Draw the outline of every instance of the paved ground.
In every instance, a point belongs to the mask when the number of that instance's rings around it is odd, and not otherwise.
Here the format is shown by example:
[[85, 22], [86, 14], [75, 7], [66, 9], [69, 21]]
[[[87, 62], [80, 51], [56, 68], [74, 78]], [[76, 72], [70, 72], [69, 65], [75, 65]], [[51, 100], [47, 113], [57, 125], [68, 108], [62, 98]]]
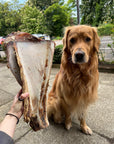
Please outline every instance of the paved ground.
[[[99, 91], [98, 92], [99, 98], [95, 104], [89, 107], [88, 112], [87, 122], [93, 131], [93, 135], [92, 136], [88, 136], [82, 133], [80, 130], [79, 124], [77, 120], [73, 119], [73, 127], [68, 131], [65, 130], [63, 125], [58, 125], [51, 122], [49, 127], [47, 129], [41, 130], [37, 132], [33, 132], [29, 126], [21, 119], [19, 124], [17, 126], [14, 138], [16, 144], [114, 144], [114, 74], [102, 73], [100, 73], [99, 87]], [[4, 118], [5, 114], [8, 110], [11, 104], [12, 104], [12, 100], [20, 88], [15, 79], [11, 73], [4, 64], [0, 64], [0, 122]], [[58, 69], [52, 69], [52, 73], [51, 73], [49, 89], [50, 89], [56, 73], [57, 73]]]

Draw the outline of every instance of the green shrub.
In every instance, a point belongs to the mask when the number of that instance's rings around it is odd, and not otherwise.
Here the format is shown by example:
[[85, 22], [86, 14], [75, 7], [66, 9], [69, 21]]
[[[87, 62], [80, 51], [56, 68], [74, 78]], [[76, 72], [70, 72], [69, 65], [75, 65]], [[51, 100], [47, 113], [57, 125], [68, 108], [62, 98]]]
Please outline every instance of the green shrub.
[[112, 24], [103, 24], [105, 25], [100, 25], [98, 28], [98, 34], [101, 36], [105, 36], [110, 35], [114, 33], [114, 25]]
[[62, 40], [62, 37], [58, 37], [60, 36], [56, 37], [52, 40]]
[[53, 62], [55, 64], [60, 64], [61, 62], [62, 51], [63, 45], [59, 45], [55, 47], [54, 55]]
[[0, 56], [0, 62], [4, 62], [3, 63], [7, 62], [7, 58], [5, 57], [1, 58]]

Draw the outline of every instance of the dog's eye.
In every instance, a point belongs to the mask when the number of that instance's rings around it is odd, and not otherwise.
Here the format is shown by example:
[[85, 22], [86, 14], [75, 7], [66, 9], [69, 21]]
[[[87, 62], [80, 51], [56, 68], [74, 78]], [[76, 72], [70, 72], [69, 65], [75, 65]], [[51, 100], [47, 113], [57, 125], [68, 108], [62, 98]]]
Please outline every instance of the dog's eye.
[[70, 41], [73, 45], [76, 41], [74, 38], [71, 38]]
[[86, 42], [92, 41], [91, 40], [88, 36], [86, 39]]

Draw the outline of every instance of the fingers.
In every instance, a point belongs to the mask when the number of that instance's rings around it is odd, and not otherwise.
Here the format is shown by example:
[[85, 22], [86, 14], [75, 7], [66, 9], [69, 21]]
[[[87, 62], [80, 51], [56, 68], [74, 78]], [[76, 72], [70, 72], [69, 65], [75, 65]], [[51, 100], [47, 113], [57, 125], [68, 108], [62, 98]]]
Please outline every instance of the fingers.
[[22, 89], [21, 88], [18, 94], [19, 94], [19, 97], [22, 93]]
[[18, 100], [18, 98], [22, 93], [22, 89], [19, 89], [21, 90], [17, 93], [16, 97]]
[[23, 112], [23, 103], [24, 105], [23, 100], [28, 97], [29, 97], [29, 93], [27, 92], [28, 93], [23, 93], [22, 95], [22, 88], [15, 97], [13, 103], [9, 112], [13, 114], [14, 114], [19, 118], [22, 116]]
[[28, 91], [27, 93], [23, 93], [22, 95], [22, 89], [20, 89], [20, 90], [16, 96], [16, 98], [20, 101], [22, 101], [29, 96], [29, 95]]
[[25, 98], [29, 97], [29, 93], [27, 92], [28, 93], [24, 93], [20, 95], [21, 100], [22, 99], [26, 99]]

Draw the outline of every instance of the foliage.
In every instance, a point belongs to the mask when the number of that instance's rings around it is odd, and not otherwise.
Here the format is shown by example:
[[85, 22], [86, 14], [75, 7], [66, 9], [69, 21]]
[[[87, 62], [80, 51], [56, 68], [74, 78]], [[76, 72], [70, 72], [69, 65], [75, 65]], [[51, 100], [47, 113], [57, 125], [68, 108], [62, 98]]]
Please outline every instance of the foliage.
[[7, 62], [7, 58], [5, 57], [1, 58], [0, 56], [0, 62], [5, 63]]
[[76, 0], [68, 0], [67, 2], [67, 6], [68, 4], [72, 9], [76, 9]]
[[63, 45], [59, 45], [55, 47], [54, 55], [53, 62], [55, 64], [60, 64], [61, 62], [62, 51]]
[[104, 62], [105, 62], [105, 56], [102, 50], [99, 49], [98, 58], [100, 63], [101, 61]]
[[47, 9], [47, 8], [55, 3], [59, 3], [59, 0], [28, 0], [28, 3], [29, 5], [34, 7], [34, 6], [40, 9], [40, 10], [44, 10]]
[[[77, 4], [76, 0], [68, 0], [67, 2], [67, 6], [70, 8], [68, 9], [72, 11], [72, 15], [70, 19], [70, 25], [77, 25], [77, 16], [76, 18], [77, 14]], [[81, 2], [81, 0], [79, 0], [79, 5]]]
[[105, 36], [109, 35], [114, 34], [114, 25], [112, 24], [102, 24], [104, 25], [100, 25], [98, 28], [98, 34], [101, 36]]
[[56, 38], [55, 36], [53, 40], [62, 40], [62, 37], [58, 36]]
[[109, 22], [109, 19], [112, 24], [113, 22], [113, 20], [114, 16], [112, 10], [113, 12], [113, 0], [95, 0], [97, 1], [91, 0], [82, 0], [81, 9], [81, 13], [82, 17], [81, 24], [88, 24], [92, 25], [97, 26], [101, 23], [101, 24], [108, 19]]
[[110, 35], [112, 40], [112, 43], [107, 44], [107, 47], [109, 47], [111, 51], [110, 52], [110, 62], [108, 62], [105, 60], [106, 52], [105, 51], [103, 52], [100, 48], [99, 53], [99, 62], [102, 63], [107, 64], [105, 63], [110, 64], [114, 64], [113, 57], [114, 59], [114, 25], [112, 24], [107, 24], [103, 25], [102, 24], [99, 28], [98, 26], [98, 32], [100, 36], [104, 35], [102, 36], [106, 35]]
[[112, 45], [110, 44], [106, 45], [111, 49], [111, 51], [114, 58], [114, 41]]
[[[36, 0], [31, 0], [26, 3], [26, 5], [23, 5], [19, 4], [18, 0], [11, 0], [13, 1], [4, 2], [0, 3], [0, 34], [1, 36], [5, 36], [10, 33], [14, 31], [19, 31], [17, 30], [25, 31], [31, 33], [45, 33], [50, 34], [56, 36], [61, 36], [63, 27], [69, 25], [69, 20], [71, 25], [73, 22], [74, 24], [74, 19], [72, 18], [71, 17], [70, 9], [66, 6], [64, 4], [64, 0], [46, 0], [42, 1], [40, 0], [34, 1]], [[37, 2], [41, 2], [41, 7], [42, 6], [44, 5], [44, 8], [40, 8], [35, 6], [35, 3], [40, 4], [40, 3]], [[33, 6], [32, 4], [27, 5], [28, 2], [33, 2]], [[49, 13], [49, 17], [47, 16]], [[56, 3], [53, 5], [51, 4]], [[45, 16], [44, 14], [45, 12]], [[41, 9], [43, 10], [40, 10]]]
[[114, 13], [113, 9], [114, 5], [114, 1], [112, 0], [107, 0], [105, 4], [106, 6], [105, 5], [104, 15], [104, 19], [103, 20], [108, 22], [106, 23], [110, 23], [114, 24]]
[[[5, 36], [13, 31], [17, 31], [20, 24], [21, 18], [19, 14], [19, 9], [17, 9], [22, 6], [18, 5], [18, 8], [12, 3], [4, 2], [6, 3], [0, 3], [0, 34], [1, 36]], [[14, 1], [15, 3], [18, 1]]]
[[75, 17], [70, 17], [69, 25], [70, 23], [71, 27], [73, 25], [77, 25], [77, 18]]
[[101, 61], [103, 60], [99, 61], [99, 64], [104, 65], [112, 65], [112, 69], [114, 66], [114, 61]]
[[51, 36], [62, 36], [63, 34], [63, 29], [64, 27], [69, 25], [70, 13], [71, 15], [70, 10], [69, 12], [66, 6], [62, 6], [58, 4], [53, 4], [53, 5], [47, 8], [44, 13], [45, 14], [46, 24], [47, 30], [48, 28], [47, 34], [49, 34]]
[[37, 33], [44, 33], [46, 29], [44, 25], [45, 23], [43, 15], [43, 13], [35, 7], [30, 7], [32, 6], [25, 5], [25, 6], [21, 11], [21, 24], [19, 28], [21, 29], [21, 31], [27, 32], [32, 34]]
[[111, 36], [112, 42], [113, 40], [112, 44], [108, 44], [107, 46], [111, 49], [113, 57], [114, 57], [114, 26], [112, 32], [113, 32]]

